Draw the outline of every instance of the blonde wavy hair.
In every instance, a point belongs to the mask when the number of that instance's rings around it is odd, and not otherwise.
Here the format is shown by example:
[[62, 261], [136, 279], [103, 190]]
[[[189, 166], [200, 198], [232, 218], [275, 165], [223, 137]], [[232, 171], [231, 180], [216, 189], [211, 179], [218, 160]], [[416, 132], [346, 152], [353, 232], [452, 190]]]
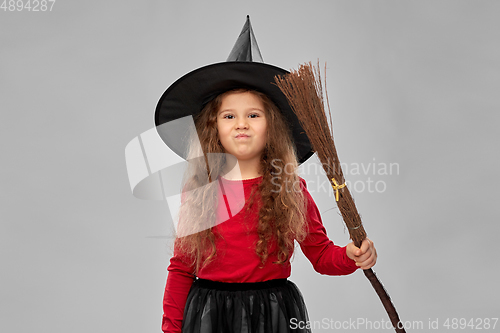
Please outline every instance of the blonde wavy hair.
[[[267, 124], [267, 139], [260, 163], [260, 174], [264, 175], [258, 187], [262, 204], [259, 211], [258, 232], [259, 239], [254, 252], [261, 258], [261, 263], [265, 264], [270, 254], [276, 255], [278, 259], [277, 264], [285, 264], [293, 253], [294, 239], [301, 241], [306, 237], [306, 202], [302, 191], [296, 189], [290, 190], [290, 184], [301, 184], [297, 172], [298, 164], [295, 149], [286, 119], [274, 103], [264, 94], [253, 90], [243, 89], [236, 89], [222, 93], [209, 102], [195, 118], [196, 133], [192, 134], [188, 156], [189, 164], [183, 180], [184, 185], [183, 198], [179, 213], [180, 216], [175, 243], [176, 249], [189, 258], [188, 264], [193, 265], [195, 274], [205, 265], [215, 258], [217, 253], [215, 236], [212, 230], [214, 226], [217, 206], [217, 185], [216, 178], [221, 174], [226, 161], [224, 148], [220, 142], [217, 126], [217, 115], [224, 97], [229, 94], [249, 92], [258, 97], [264, 105]], [[274, 239], [277, 245], [277, 253], [269, 253], [268, 244]], [[247, 211], [254, 207], [255, 191], [250, 194]]]

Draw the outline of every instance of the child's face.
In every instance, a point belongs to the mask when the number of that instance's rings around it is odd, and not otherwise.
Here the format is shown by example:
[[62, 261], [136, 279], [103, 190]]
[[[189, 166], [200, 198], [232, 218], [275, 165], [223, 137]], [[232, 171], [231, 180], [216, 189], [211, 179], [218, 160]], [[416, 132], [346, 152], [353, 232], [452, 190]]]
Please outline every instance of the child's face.
[[220, 140], [227, 153], [231, 154], [241, 161], [260, 158], [266, 144], [267, 132], [267, 125], [265, 109], [263, 104], [259, 97], [249, 92], [241, 92], [237, 93], [231, 93], [223, 97], [221, 105], [217, 117], [217, 124]]

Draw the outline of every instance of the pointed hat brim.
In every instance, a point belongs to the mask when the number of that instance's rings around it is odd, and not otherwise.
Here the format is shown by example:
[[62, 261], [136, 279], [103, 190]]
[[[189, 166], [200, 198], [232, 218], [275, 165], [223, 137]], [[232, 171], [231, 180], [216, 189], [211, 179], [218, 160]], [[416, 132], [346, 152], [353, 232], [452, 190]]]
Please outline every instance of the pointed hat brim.
[[[266, 94], [276, 105], [284, 115], [290, 125], [291, 131], [297, 154], [298, 162], [303, 163], [314, 153], [310, 142], [302, 127], [283, 94], [274, 83], [274, 76], [279, 75], [284, 75], [290, 72], [278, 67], [267, 64], [255, 62], [238, 62], [217, 63], [200, 68], [185, 75], [172, 84], [161, 97], [158, 103], [155, 114], [155, 123], [157, 127], [165, 123], [184, 117], [197, 115], [207, 103], [218, 95], [229, 90], [240, 88], [252, 89]], [[174, 138], [163, 131], [158, 131], [161, 139], [177, 154], [186, 160], [186, 140]]]

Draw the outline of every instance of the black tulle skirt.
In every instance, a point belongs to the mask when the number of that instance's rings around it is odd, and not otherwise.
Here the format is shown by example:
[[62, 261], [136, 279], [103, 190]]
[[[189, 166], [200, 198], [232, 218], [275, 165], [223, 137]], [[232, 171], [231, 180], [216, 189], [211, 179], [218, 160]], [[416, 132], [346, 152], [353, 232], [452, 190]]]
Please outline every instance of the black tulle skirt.
[[286, 279], [280, 279], [254, 283], [226, 283], [200, 279], [196, 279], [193, 284], [188, 295], [184, 313], [182, 333], [267, 333], [312, 332], [308, 329], [298, 329], [305, 326], [297, 323], [305, 323], [309, 320], [304, 301], [300, 292], [295, 284]]

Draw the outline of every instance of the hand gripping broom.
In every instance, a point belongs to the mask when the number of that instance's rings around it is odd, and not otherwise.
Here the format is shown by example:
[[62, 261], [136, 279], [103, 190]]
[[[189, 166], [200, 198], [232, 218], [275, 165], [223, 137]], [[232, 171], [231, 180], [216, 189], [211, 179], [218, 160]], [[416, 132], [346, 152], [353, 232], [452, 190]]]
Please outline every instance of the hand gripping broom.
[[[335, 192], [336, 201], [351, 238], [357, 247], [361, 246], [362, 241], [367, 237], [352, 197], [346, 185], [340, 163], [334, 143], [333, 136], [333, 128], [330, 109], [328, 103], [328, 97], [325, 92], [330, 121], [330, 129], [328, 125], [323, 98], [323, 85], [318, 61], [318, 66], [313, 67], [311, 63], [300, 65], [298, 70], [293, 70], [290, 74], [275, 77], [276, 84], [287, 98], [293, 110], [296, 114], [321, 162], [328, 178]], [[396, 332], [401, 333], [405, 332], [396, 310], [388, 294], [371, 268], [363, 271], [380, 298]]]

